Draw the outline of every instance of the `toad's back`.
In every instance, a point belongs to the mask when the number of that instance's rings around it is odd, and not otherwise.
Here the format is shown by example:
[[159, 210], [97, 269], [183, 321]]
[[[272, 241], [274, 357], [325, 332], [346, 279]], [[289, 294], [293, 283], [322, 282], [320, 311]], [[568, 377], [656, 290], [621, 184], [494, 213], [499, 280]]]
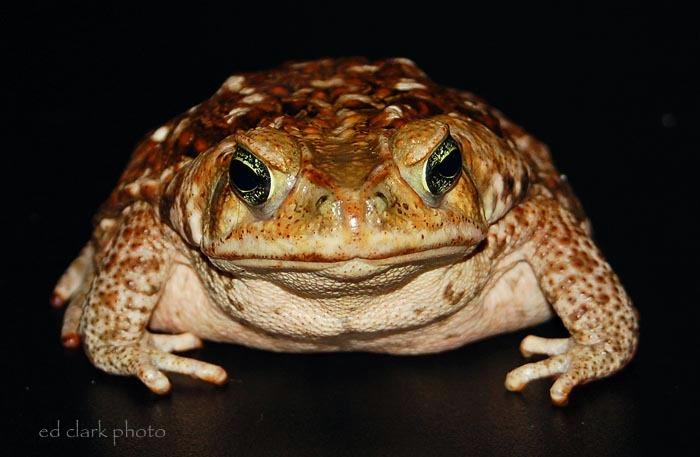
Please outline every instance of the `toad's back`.
[[237, 131], [269, 126], [279, 129], [311, 146], [307, 168], [320, 170], [323, 178], [333, 181], [327, 184], [345, 187], [358, 187], [381, 160], [374, 147], [379, 133], [395, 129], [411, 121], [441, 114], [457, 113], [480, 123], [505, 141], [513, 142], [531, 166], [533, 180], [541, 181], [583, 220], [584, 215], [576, 198], [554, 168], [546, 147], [472, 93], [436, 85], [411, 60], [400, 58], [371, 62], [363, 58], [346, 58], [284, 64], [274, 70], [230, 76], [213, 96], [149, 134], [135, 151], [113, 194], [103, 209], [113, 215], [133, 200], [134, 181], [158, 178], [163, 171], [178, 167]]

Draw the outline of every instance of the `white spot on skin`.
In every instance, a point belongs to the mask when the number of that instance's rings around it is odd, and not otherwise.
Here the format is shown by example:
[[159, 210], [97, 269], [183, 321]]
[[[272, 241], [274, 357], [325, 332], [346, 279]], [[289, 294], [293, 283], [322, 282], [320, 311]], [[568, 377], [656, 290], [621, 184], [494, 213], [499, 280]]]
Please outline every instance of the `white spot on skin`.
[[[161, 172], [160, 179], [159, 177], [160, 182], [165, 182], [172, 176], [174, 172], [173, 170], [174, 166], [170, 166], [172, 167], [168, 167]], [[186, 161], [188, 161], [192, 160], [190, 158], [186, 158], [189, 159]]]
[[255, 92], [255, 88], [251, 87], [248, 87], [241, 89], [239, 92], [244, 95], [248, 95], [253, 93]]
[[394, 89], [404, 91], [415, 89], [426, 89], [426, 86], [413, 80], [413, 79], [402, 78], [399, 82], [395, 84]]
[[395, 62], [407, 65], [413, 66], [415, 67], [416, 66], [414, 62], [407, 58], [400, 57], [392, 59]]
[[116, 223], [115, 219], [109, 218], [102, 218], [99, 223], [100, 229], [104, 230], [102, 231], [107, 231], [111, 229]]
[[140, 184], [137, 180], [124, 186], [124, 190], [133, 198], [136, 198], [140, 196]]
[[331, 205], [331, 212], [332, 214], [334, 219], [340, 219], [342, 215], [342, 209], [341, 202], [337, 201], [334, 201]]
[[346, 102], [351, 101], [359, 101], [373, 106], [378, 109], [384, 107], [384, 105], [379, 103], [375, 103], [371, 97], [365, 95], [357, 94], [342, 94], [336, 101], [336, 105], [343, 106]]
[[143, 197], [144, 193], [142, 193], [142, 190], [146, 190], [146, 194], [155, 190], [159, 187], [161, 181], [155, 179], [147, 178], [138, 178], [138, 179], [124, 186], [123, 188], [131, 197], [135, 198], [139, 198]]
[[337, 77], [327, 80], [315, 80], [311, 81], [310, 86], [318, 88], [323, 88], [336, 87], [344, 85], [345, 83], [344, 79]]
[[310, 102], [310, 104], [317, 106], [324, 109], [327, 108], [331, 108], [332, 106], [331, 104], [322, 100], [318, 99], [312, 99]]
[[183, 130], [188, 126], [190, 121], [189, 118], [183, 118], [178, 124], [175, 128], [173, 132], [173, 136], [176, 138], [179, 137]]
[[507, 195], [503, 195], [504, 189], [504, 180], [502, 175], [495, 173], [491, 180], [491, 186], [492, 192], [486, 193], [491, 211], [488, 217], [489, 221], [492, 218], [497, 218], [504, 214], [510, 202], [510, 197]]
[[498, 195], [502, 194], [504, 187], [504, 182], [502, 176], [497, 173], [493, 175], [492, 180], [492, 186], [494, 190], [494, 192]]
[[201, 214], [196, 207], [188, 202], [187, 207], [187, 212], [189, 213], [188, 222], [192, 236], [192, 240], [195, 244], [199, 245], [201, 241], [202, 231], [201, 218]]
[[359, 72], [373, 72], [377, 71], [379, 67], [374, 65], [358, 65], [348, 68], [348, 71]]
[[307, 61], [305, 62], [300, 62], [292, 64], [291, 63], [291, 68], [297, 69], [301, 69], [306, 67], [307, 66], [312, 63], [311, 61]]
[[258, 93], [254, 93], [245, 97], [241, 100], [242, 103], [249, 104], [255, 104], [260, 102], [265, 99], [264, 95]]
[[387, 113], [387, 117], [389, 121], [400, 118], [403, 116], [403, 112], [401, 108], [399, 106], [393, 105], [389, 105], [383, 110]]
[[159, 143], [165, 140], [171, 129], [167, 126], [162, 126], [156, 130], [151, 136], [151, 140], [155, 142]]
[[226, 120], [228, 124], [232, 123], [235, 118], [239, 117], [244, 115], [250, 111], [250, 108], [244, 107], [237, 107], [233, 109], [226, 115]]
[[235, 75], [228, 78], [221, 87], [232, 92], [236, 92], [240, 91], [243, 86], [245, 79], [243, 76]]
[[292, 93], [292, 96], [299, 96], [307, 94], [313, 92], [313, 89], [311, 88], [302, 88]]
[[530, 137], [528, 136], [520, 136], [515, 139], [517, 147], [522, 150], [526, 150], [531, 148], [532, 146], [532, 142]]
[[269, 125], [269, 127], [277, 129], [279, 129], [282, 127], [285, 116], [279, 116], [273, 120]]
[[151, 172], [150, 167], [147, 167], [138, 178], [131, 182], [122, 186], [122, 189], [126, 191], [129, 195], [135, 198], [139, 198], [142, 184], [151, 184], [148, 182], [154, 180], [147, 178]]
[[336, 116], [342, 119], [353, 116], [357, 114], [356, 111], [346, 108], [342, 108], [336, 112]]
[[354, 215], [349, 218], [349, 226], [351, 231], [355, 233], [359, 230], [360, 223], [358, 217]]

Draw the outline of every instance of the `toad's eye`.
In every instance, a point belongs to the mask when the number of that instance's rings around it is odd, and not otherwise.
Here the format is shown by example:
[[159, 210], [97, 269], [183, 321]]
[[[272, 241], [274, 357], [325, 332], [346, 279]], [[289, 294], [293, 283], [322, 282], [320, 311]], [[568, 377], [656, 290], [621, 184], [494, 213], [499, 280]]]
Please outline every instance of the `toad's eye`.
[[437, 196], [443, 195], [449, 191], [459, 179], [462, 167], [462, 159], [459, 147], [457, 143], [452, 137], [448, 135], [431, 154], [425, 163], [424, 180], [424, 184], [426, 188], [432, 195]]
[[251, 206], [258, 206], [263, 204], [269, 199], [271, 192], [271, 183], [272, 179], [268, 167], [258, 158], [242, 146], [238, 145], [234, 153], [229, 166], [229, 180], [232, 190], [243, 200]]

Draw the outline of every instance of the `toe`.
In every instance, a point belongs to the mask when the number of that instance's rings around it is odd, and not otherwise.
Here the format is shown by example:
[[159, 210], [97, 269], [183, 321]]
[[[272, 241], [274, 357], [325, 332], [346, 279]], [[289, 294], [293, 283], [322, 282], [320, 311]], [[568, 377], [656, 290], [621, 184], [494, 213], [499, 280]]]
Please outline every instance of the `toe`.
[[81, 343], [80, 336], [76, 333], [69, 333], [61, 336], [62, 344], [65, 348], [74, 349], [79, 347]]
[[511, 391], [521, 391], [530, 381], [559, 374], [564, 373], [568, 367], [568, 362], [566, 357], [562, 355], [558, 355], [542, 361], [527, 364], [513, 370], [506, 377], [505, 387]]
[[558, 378], [552, 386], [550, 390], [550, 396], [553, 404], [560, 406], [567, 405], [569, 396], [573, 388], [578, 384], [571, 372], [567, 372]]
[[209, 382], [220, 385], [225, 383], [228, 378], [226, 371], [222, 368], [218, 366], [204, 362], [167, 353], [160, 352], [152, 355], [151, 359], [153, 364], [160, 369], [171, 372], [184, 374]]
[[49, 302], [52, 307], [58, 309], [62, 308], [65, 304], [67, 300], [67, 298], [63, 296], [58, 292], [54, 291], [50, 297]]
[[168, 394], [171, 390], [171, 384], [167, 377], [160, 371], [151, 365], [145, 364], [135, 373], [141, 381], [152, 391], [157, 394], [162, 395]]
[[532, 335], [529, 335], [523, 339], [520, 345], [520, 351], [524, 357], [530, 357], [536, 354], [553, 355], [557, 355], [565, 353], [569, 347], [570, 343], [570, 338], [562, 338], [556, 339], [544, 338]]

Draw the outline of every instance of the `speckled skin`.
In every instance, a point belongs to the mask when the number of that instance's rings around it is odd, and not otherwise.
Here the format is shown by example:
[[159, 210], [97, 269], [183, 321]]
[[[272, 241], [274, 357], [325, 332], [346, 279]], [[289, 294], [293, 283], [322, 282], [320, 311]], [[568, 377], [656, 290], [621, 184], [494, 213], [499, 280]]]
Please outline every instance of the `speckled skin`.
[[[638, 316], [614, 272], [591, 240], [589, 223], [563, 177], [554, 169], [546, 147], [472, 94], [436, 85], [406, 58], [369, 62], [361, 58], [287, 64], [266, 72], [231, 76], [213, 97], [150, 133], [137, 148], [117, 187], [96, 217], [94, 236], [57, 284], [52, 301], [58, 307], [68, 302], [62, 334], [66, 347], [81, 345], [96, 367], [114, 374], [135, 375], [157, 394], [171, 390], [165, 371], [184, 373], [219, 385], [228, 378], [223, 368], [171, 354], [201, 346], [201, 339], [231, 342], [278, 351], [369, 351], [408, 354], [442, 351], [491, 335], [533, 325], [558, 314], [571, 335], [562, 339], [525, 338], [520, 348], [524, 355], [543, 354], [550, 357], [512, 370], [505, 379], [508, 390], [521, 390], [530, 380], [556, 375], [550, 398], [557, 404], [565, 404], [573, 387], [617, 372], [634, 356], [638, 336]], [[248, 206], [231, 189], [227, 169], [237, 145], [244, 146], [269, 167], [273, 184], [269, 199], [262, 206]], [[448, 134], [459, 144], [463, 171], [446, 195], [431, 195], [423, 179], [425, 161]]]

